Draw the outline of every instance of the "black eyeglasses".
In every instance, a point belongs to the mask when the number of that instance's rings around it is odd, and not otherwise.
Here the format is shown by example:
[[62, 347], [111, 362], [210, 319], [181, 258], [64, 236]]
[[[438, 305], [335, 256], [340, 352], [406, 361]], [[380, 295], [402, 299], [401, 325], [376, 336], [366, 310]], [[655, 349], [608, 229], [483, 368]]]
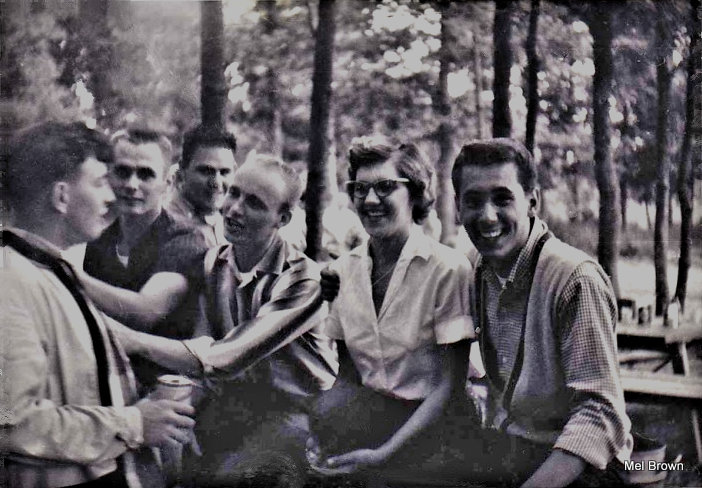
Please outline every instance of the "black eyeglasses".
[[411, 181], [406, 178], [393, 178], [391, 179], [384, 179], [373, 182], [359, 181], [347, 181], [346, 184], [347, 192], [355, 198], [362, 199], [366, 198], [371, 188], [373, 189], [378, 198], [385, 198], [397, 189], [399, 183], [408, 183]]
[[120, 179], [126, 180], [131, 178], [132, 174], [136, 173], [137, 178], [142, 181], [147, 181], [152, 179], [156, 177], [156, 173], [153, 169], [146, 167], [139, 167], [135, 168], [130, 166], [117, 164], [113, 167], [112, 171], [115, 176]]

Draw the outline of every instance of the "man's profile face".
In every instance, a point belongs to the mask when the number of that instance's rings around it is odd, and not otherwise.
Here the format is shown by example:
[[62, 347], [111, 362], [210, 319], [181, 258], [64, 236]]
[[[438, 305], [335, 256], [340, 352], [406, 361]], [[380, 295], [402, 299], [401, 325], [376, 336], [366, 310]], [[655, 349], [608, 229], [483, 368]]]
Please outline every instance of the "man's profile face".
[[115, 163], [111, 166], [110, 177], [110, 182], [117, 198], [119, 209], [122, 215], [137, 215], [156, 214], [160, 213], [162, 198], [167, 188], [166, 167], [167, 163], [160, 147], [157, 143], [153, 142], [141, 144], [133, 144], [128, 141], [124, 140], [118, 142], [115, 148]]
[[258, 244], [262, 247], [267, 245], [278, 228], [288, 222], [280, 208], [286, 202], [287, 192], [284, 182], [276, 175], [262, 168], [243, 167], [236, 172], [222, 208], [225, 236], [229, 242], [236, 243]]
[[68, 237], [72, 244], [76, 244], [90, 241], [96, 239], [112, 221], [110, 208], [115, 199], [115, 196], [108, 181], [108, 170], [106, 165], [93, 157], [85, 160], [79, 168], [76, 175], [68, 181], [68, 201], [65, 216], [68, 229]]
[[233, 153], [230, 148], [219, 147], [199, 146], [195, 151], [188, 167], [182, 173], [182, 190], [186, 198], [195, 209], [204, 213], [211, 213], [217, 211], [222, 207], [236, 164]]
[[466, 165], [462, 169], [457, 201], [460, 219], [470, 238], [487, 263], [491, 265], [498, 273], [507, 274], [527, 240], [530, 232], [530, 218], [534, 213], [538, 197], [537, 191], [525, 192], [518, 178], [518, 170], [515, 163], [507, 162], [488, 166]]

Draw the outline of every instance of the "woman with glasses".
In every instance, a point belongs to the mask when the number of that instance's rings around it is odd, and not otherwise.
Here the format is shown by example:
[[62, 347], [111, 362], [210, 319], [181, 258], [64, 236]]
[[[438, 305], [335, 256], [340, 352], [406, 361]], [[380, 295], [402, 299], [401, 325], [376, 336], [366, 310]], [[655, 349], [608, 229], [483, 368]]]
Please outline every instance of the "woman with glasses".
[[337, 341], [340, 358], [340, 371], [334, 387], [319, 398], [312, 419], [313, 436], [308, 443], [308, 458], [319, 473], [331, 475], [375, 470], [419, 462], [441, 448], [451, 417], [447, 412], [463, 389], [468, 358], [467, 340], [474, 337], [473, 323], [469, 315], [468, 292], [470, 265], [464, 256], [424, 235], [419, 225], [427, 215], [434, 200], [433, 172], [425, 157], [414, 144], [394, 145], [383, 139], [364, 138], [355, 140], [350, 150], [350, 166], [347, 190], [369, 238], [367, 242], [344, 255], [329, 267], [340, 279], [339, 294], [332, 303], [325, 333]]

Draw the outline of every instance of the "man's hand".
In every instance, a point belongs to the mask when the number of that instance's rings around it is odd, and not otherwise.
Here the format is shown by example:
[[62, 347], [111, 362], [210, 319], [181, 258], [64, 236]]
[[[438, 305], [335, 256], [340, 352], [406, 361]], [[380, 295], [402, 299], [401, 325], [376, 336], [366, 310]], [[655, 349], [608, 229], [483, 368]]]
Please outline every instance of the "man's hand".
[[331, 302], [335, 299], [339, 292], [340, 286], [340, 277], [336, 272], [326, 267], [321, 272], [321, 278], [320, 282], [321, 286], [321, 292], [322, 296], [325, 301]]
[[192, 417], [195, 413], [194, 408], [186, 403], [169, 400], [152, 400], [145, 398], [135, 404], [142, 414], [144, 445], [151, 447], [174, 447], [180, 444], [187, 444], [192, 439], [192, 432], [195, 422]]

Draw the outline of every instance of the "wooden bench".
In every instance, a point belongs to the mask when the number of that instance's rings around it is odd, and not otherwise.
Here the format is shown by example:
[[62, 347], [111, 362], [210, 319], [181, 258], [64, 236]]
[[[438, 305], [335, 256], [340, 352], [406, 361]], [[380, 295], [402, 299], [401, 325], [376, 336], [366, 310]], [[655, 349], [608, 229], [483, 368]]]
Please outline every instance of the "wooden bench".
[[[646, 395], [692, 402], [690, 416], [698, 462], [702, 464], [702, 435], [700, 431], [700, 417], [698, 405], [702, 399], [702, 378], [690, 376], [690, 369], [686, 346], [691, 342], [702, 339], [702, 327], [689, 324], [675, 328], [665, 326], [662, 318], [656, 318], [649, 324], [638, 325], [621, 323], [617, 325], [617, 334], [619, 345], [626, 344], [640, 349], [620, 353], [619, 360], [621, 364], [638, 360], [646, 361], [658, 359], [663, 361], [652, 372], [621, 369], [622, 384], [625, 394]], [[656, 372], [671, 361], [674, 374]]]
[[667, 397], [680, 398], [694, 400], [702, 400], [702, 377], [696, 377], [673, 374], [645, 372], [641, 371], [623, 370], [621, 374], [622, 386], [625, 392], [652, 395], [662, 395]]

